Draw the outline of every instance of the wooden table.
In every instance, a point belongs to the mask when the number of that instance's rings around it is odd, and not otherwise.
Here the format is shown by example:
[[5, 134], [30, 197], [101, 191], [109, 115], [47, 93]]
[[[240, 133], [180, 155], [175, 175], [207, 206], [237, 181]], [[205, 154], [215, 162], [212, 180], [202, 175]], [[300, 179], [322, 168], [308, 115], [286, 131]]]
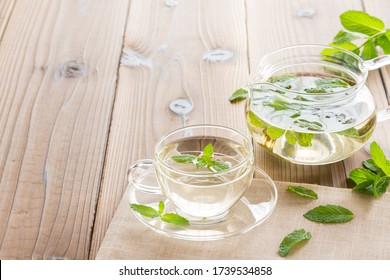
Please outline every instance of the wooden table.
[[[0, 259], [91, 259], [95, 257], [105, 233], [126, 188], [126, 172], [129, 164], [139, 159], [152, 157], [154, 144], [162, 134], [184, 125], [210, 123], [230, 126], [248, 134], [243, 117], [244, 104], [230, 104], [228, 98], [234, 90], [244, 85], [249, 72], [257, 65], [262, 55], [276, 48], [299, 43], [329, 43], [340, 28], [339, 15], [346, 10], [364, 10], [382, 19], [390, 27], [390, 1], [382, 0], [197, 0], [95, 0], [62, 1], [58, 0], [0, 0]], [[305, 166], [295, 165], [272, 157], [256, 147], [256, 163], [276, 180], [312, 183], [336, 187], [347, 187], [347, 174], [369, 156], [362, 150], [343, 162], [322, 166]], [[390, 66], [370, 73], [368, 83], [380, 109], [389, 105]], [[183, 119], [169, 110], [170, 101], [180, 98], [192, 100], [195, 108]], [[390, 135], [381, 123], [377, 129], [386, 145]]]

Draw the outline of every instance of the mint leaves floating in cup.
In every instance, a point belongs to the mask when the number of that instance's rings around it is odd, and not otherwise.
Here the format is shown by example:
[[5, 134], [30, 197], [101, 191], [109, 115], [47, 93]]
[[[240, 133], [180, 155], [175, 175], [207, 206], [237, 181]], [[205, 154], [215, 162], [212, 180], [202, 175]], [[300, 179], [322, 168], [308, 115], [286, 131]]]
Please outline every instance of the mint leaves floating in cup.
[[165, 205], [163, 201], [160, 201], [157, 210], [149, 206], [138, 204], [130, 204], [131, 209], [132, 209], [142, 215], [149, 218], [158, 218], [158, 217], [163, 221], [167, 223], [170, 223], [179, 226], [185, 226], [189, 225], [189, 221], [185, 218], [175, 213], [169, 213], [163, 214], [164, 208], [165, 210]]
[[213, 172], [217, 172], [229, 169], [232, 165], [228, 162], [224, 162], [219, 160], [214, 160], [212, 159], [214, 155], [214, 149], [213, 145], [210, 143], [204, 147], [204, 149], [200, 156], [196, 156], [189, 154], [185, 154], [175, 155], [171, 157], [172, 160], [178, 163], [189, 164], [195, 164], [197, 169], [206, 168]]
[[304, 241], [306, 240], [310, 240], [312, 236], [310, 232], [308, 232], [303, 229], [298, 229], [300, 230], [295, 230], [286, 236], [284, 238], [281, 243], [279, 248], [279, 252], [280, 256], [285, 257], [289, 254], [292, 249], [300, 244]]
[[390, 183], [390, 162], [385, 156], [380, 146], [374, 141], [370, 146], [370, 150], [372, 158], [363, 162], [364, 168], [358, 168], [354, 169], [350, 172], [349, 177], [357, 184], [352, 190], [357, 191], [367, 194], [372, 195], [377, 198], [385, 193]]

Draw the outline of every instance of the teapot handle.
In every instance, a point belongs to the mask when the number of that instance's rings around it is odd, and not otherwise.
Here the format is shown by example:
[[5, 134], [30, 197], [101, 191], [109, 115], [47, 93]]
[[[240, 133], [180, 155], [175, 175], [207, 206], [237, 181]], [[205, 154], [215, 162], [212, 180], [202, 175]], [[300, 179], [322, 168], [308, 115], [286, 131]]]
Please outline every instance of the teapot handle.
[[382, 122], [390, 119], [390, 106], [386, 108], [381, 110], [377, 113], [377, 120], [378, 122]]
[[374, 70], [390, 64], [390, 55], [382, 55], [380, 56], [379, 56], [370, 60], [367, 60], [362, 63], [365, 70]]

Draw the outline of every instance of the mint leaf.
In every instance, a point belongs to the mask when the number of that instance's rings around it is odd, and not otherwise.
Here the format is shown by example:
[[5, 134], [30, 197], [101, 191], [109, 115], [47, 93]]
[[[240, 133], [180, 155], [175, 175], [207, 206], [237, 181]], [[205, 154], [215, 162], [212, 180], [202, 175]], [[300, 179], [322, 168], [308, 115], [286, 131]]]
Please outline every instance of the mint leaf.
[[272, 107], [277, 111], [281, 110], [285, 110], [289, 108], [289, 103], [281, 99], [277, 98], [273, 100], [272, 101], [272, 102], [266, 104], [265, 102], [264, 105]]
[[354, 32], [362, 33], [368, 35], [373, 35], [383, 30], [384, 29], [384, 25], [383, 21], [364, 12], [360, 11], [347, 11], [340, 15], [341, 23], [345, 29]]
[[381, 176], [385, 176], [386, 175], [382, 170], [382, 169], [378, 167], [372, 159], [368, 159], [370, 160], [363, 161], [363, 166], [368, 169], [372, 171], [373, 173], [378, 174]]
[[207, 161], [206, 161], [202, 158], [197, 158], [195, 162], [197, 170], [198, 169], [206, 168], [208, 164]]
[[386, 159], [385, 155], [384, 155], [383, 151], [378, 144], [374, 141], [375, 142], [372, 142], [370, 146], [370, 150], [373, 161], [386, 175], [390, 175], [390, 161]]
[[314, 122], [308, 121], [304, 119], [298, 119], [294, 121], [294, 125], [295, 124], [302, 128], [307, 128], [309, 130], [318, 131], [322, 131], [322, 124], [318, 122]]
[[251, 111], [249, 111], [248, 114], [250, 124], [251, 124], [256, 127], [261, 128], [265, 127], [265, 124], [258, 118], [256, 114]]
[[193, 155], [187, 154], [184, 154], [180, 155], [175, 155], [171, 157], [171, 159], [178, 163], [193, 163], [196, 159], [197, 157]]
[[297, 141], [297, 139], [295, 135], [295, 132], [291, 130], [287, 130], [285, 136], [288, 143], [292, 145], [295, 145]]
[[137, 204], [130, 204], [131, 209], [132, 209], [136, 212], [137, 212], [142, 215], [146, 217], [152, 218], [159, 217], [160, 215], [160, 213], [156, 210], [151, 207], [143, 205]]
[[211, 143], [207, 144], [204, 148], [202, 158], [206, 161], [210, 160], [213, 157], [214, 149]]
[[285, 75], [273, 76], [268, 79], [267, 82], [272, 83], [285, 83], [287, 81], [291, 81], [291, 80], [296, 78], [296, 76], [295, 75], [287, 74]]
[[336, 78], [322, 78], [315, 81], [316, 86], [321, 89], [341, 88], [348, 88], [350, 85], [346, 82], [340, 79]]
[[248, 95], [248, 91], [242, 88], [240, 88], [233, 93], [229, 99], [230, 102], [232, 103], [241, 101], [246, 99]]
[[326, 223], [341, 223], [350, 221], [354, 218], [354, 214], [349, 210], [343, 207], [336, 205], [331, 205], [327, 204], [329, 205], [322, 205], [315, 208], [305, 213], [303, 216], [308, 219], [315, 222]]
[[189, 225], [189, 221], [185, 218], [177, 214], [173, 213], [169, 213], [162, 215], [161, 218], [162, 221], [173, 224], [179, 226], [184, 226]]
[[374, 181], [376, 177], [376, 174], [367, 169], [361, 168], [356, 168], [352, 170], [349, 175], [350, 179], [351, 179], [357, 184], [359, 184], [369, 180]]
[[364, 181], [356, 185], [353, 189], [353, 191], [356, 191], [371, 195], [374, 195], [374, 190], [373, 192], [374, 184], [374, 180], [366, 180], [368, 181]]
[[297, 132], [292, 130], [288, 130], [285, 135], [286, 139], [289, 144], [294, 145], [297, 143], [301, 146], [304, 147], [308, 147], [312, 146], [312, 141], [314, 138], [314, 134], [310, 133], [305, 133]]
[[312, 141], [314, 138], [314, 134], [309, 133], [305, 133], [297, 132], [296, 133], [297, 140], [299, 145], [303, 147], [311, 147], [312, 145]]
[[301, 186], [297, 186], [289, 185], [287, 189], [296, 194], [303, 197], [314, 199], [318, 199], [318, 196], [316, 192], [312, 190]]
[[267, 135], [272, 139], [277, 139], [281, 137], [285, 132], [285, 130], [272, 126], [269, 126], [266, 131]]
[[305, 240], [310, 240], [312, 236], [310, 232], [307, 232], [303, 229], [298, 229], [300, 230], [295, 230], [286, 236], [284, 238], [281, 243], [279, 247], [279, 252], [280, 256], [285, 257], [289, 254], [291, 250]]
[[292, 118], [297, 118], [298, 117], [302, 115], [300, 114], [302, 113], [298, 112], [293, 114], [289, 117]]
[[384, 34], [380, 36], [374, 41], [374, 42], [376, 46], [378, 46], [383, 50], [384, 54], [390, 54], [390, 41], [389, 37], [385, 34]]
[[350, 128], [342, 131], [337, 132], [337, 134], [352, 138], [356, 138], [360, 137], [360, 136], [357, 130], [353, 127]]
[[226, 162], [220, 161], [210, 161], [208, 164], [208, 168], [213, 172], [217, 172], [229, 169], [230, 168], [230, 164]]
[[363, 49], [360, 55], [364, 60], [369, 60], [374, 58], [378, 56], [378, 54], [373, 41], [371, 40], [367, 40], [366, 43], [363, 44]]
[[189, 221], [185, 218], [175, 213], [172, 213], [162, 214], [165, 208], [165, 205], [163, 201], [160, 201], [158, 207], [158, 211], [153, 208], [149, 206], [138, 204], [130, 204], [131, 209], [132, 209], [136, 212], [146, 217], [152, 218], [156, 218], [159, 217], [162, 221], [180, 226], [184, 226], [189, 225]]
[[158, 207], [159, 205], [159, 211], [158, 209], [159, 214], [162, 214], [163, 210], [164, 212], [165, 205], [163, 201], [160, 201]]
[[377, 198], [385, 193], [389, 185], [390, 181], [390, 177], [389, 176], [385, 176], [381, 177], [379, 176], [378, 175], [379, 179], [375, 181], [375, 183], [373, 191], [374, 196]]
[[360, 37], [353, 33], [348, 32], [343, 30], [340, 30], [336, 35], [333, 40], [333, 44], [340, 45], [342, 44], [351, 42], [356, 39], [360, 38]]
[[307, 93], [326, 93], [326, 90], [321, 88], [307, 88], [303, 90]]

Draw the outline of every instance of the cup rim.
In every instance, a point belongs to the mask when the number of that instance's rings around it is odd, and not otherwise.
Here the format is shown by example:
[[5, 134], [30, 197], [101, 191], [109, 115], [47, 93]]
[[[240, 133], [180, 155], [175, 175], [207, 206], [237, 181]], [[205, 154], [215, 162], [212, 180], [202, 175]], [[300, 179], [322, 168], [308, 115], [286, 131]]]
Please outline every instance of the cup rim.
[[[155, 146], [155, 155], [156, 161], [160, 164], [165, 168], [173, 172], [183, 175], [194, 177], [199, 177], [212, 176], [220, 175], [232, 172], [240, 168], [245, 164], [252, 158], [254, 158], [253, 146], [251, 142], [248, 137], [241, 132], [235, 129], [228, 127], [220, 125], [208, 124], [198, 124], [196, 125], [192, 125], [183, 127], [172, 131], [167, 133], [161, 137], [158, 141]], [[164, 163], [160, 158], [158, 154], [159, 147], [164, 140], [174, 134], [190, 129], [196, 128], [215, 128], [230, 131], [239, 135], [243, 138], [245, 143], [250, 147], [249, 152], [244, 159], [232, 168], [225, 170], [214, 172], [205, 172], [199, 173], [187, 172], [176, 169]]]
[[[364, 85], [367, 79], [368, 74], [368, 70], [364, 68], [365, 61], [360, 57], [354, 53], [346, 49], [337, 46], [317, 44], [299, 44], [293, 45], [283, 47], [272, 51], [265, 54], [258, 65], [257, 68], [267, 59], [273, 55], [282, 52], [289, 50], [296, 49], [312, 48], [321, 49], [332, 49], [340, 51], [349, 55], [355, 59], [358, 63], [358, 67], [362, 74], [362, 78], [360, 81], [356, 81], [356, 84], [344, 90], [337, 91], [336, 94], [340, 94], [340, 95], [348, 93], [354, 93], [360, 90]], [[299, 94], [303, 96], [310, 94], [278, 87], [272, 83], [272, 85], [286, 92], [290, 92], [295, 94]], [[333, 95], [336, 93], [316, 93], [317, 96], [328, 96]], [[248, 87], [258, 84], [249, 80]], [[322, 55], [319, 51], [318, 56]]]

